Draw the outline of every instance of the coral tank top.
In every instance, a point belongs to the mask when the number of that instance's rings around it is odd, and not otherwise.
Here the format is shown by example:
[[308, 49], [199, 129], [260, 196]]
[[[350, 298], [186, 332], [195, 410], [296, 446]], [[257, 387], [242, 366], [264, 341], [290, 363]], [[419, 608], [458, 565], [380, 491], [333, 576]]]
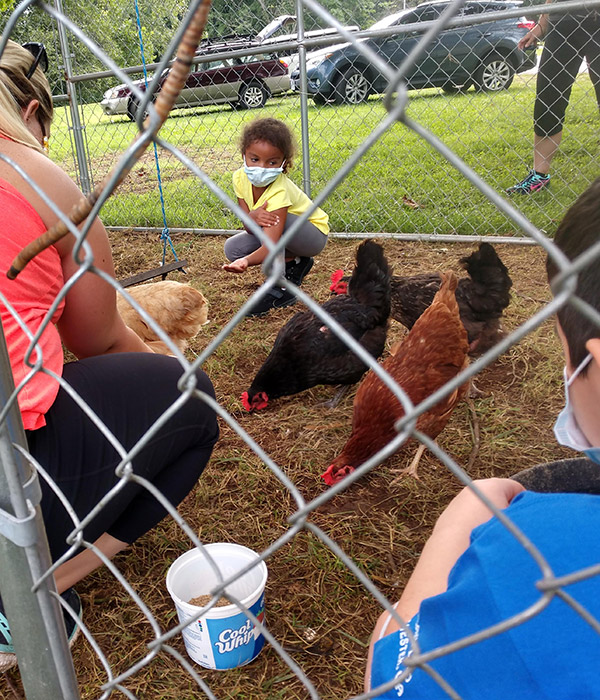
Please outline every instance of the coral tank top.
[[[53, 245], [33, 259], [14, 281], [7, 279], [6, 273], [13, 259], [22, 248], [46, 230], [46, 226], [37, 212], [21, 193], [6, 181], [0, 179], [0, 234], [2, 242], [0, 249], [0, 317], [7, 344], [14, 380], [17, 387], [33, 370], [24, 362], [31, 345], [29, 334], [33, 336], [43, 327], [38, 343], [43, 366], [28, 378], [17, 396], [25, 430], [33, 430], [44, 426], [46, 422], [44, 416], [55, 400], [59, 387], [57, 379], [39, 370], [46, 369], [61, 377], [64, 359], [61, 341], [56, 325], [64, 307], [64, 301], [60, 302], [53, 314], [49, 317], [49, 311], [64, 283], [60, 257]], [[39, 354], [34, 350], [31, 355], [31, 363], [37, 363]], [[10, 304], [19, 317], [20, 323], [11, 313], [6, 302]]]

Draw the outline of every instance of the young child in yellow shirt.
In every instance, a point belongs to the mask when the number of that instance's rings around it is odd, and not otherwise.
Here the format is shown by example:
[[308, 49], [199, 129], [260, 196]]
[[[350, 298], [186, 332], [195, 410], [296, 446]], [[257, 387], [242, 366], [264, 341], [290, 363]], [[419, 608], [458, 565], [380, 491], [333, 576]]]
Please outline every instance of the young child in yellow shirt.
[[[285, 277], [296, 285], [300, 284], [313, 265], [313, 257], [323, 250], [329, 233], [328, 216], [321, 208], [315, 208], [310, 198], [286, 175], [292, 166], [296, 149], [293, 135], [287, 125], [275, 118], [263, 118], [254, 121], [246, 126], [241, 135], [240, 149], [245, 164], [233, 173], [233, 185], [240, 206], [263, 230], [268, 238], [275, 243], [288, 230], [295, 220], [308, 210], [312, 210], [308, 218], [298, 229], [286, 246], [285, 253], [286, 266]], [[251, 266], [262, 264], [269, 251], [266, 246], [248, 229], [227, 239], [225, 246], [225, 255], [230, 262], [222, 266], [228, 272], [243, 273]], [[273, 308], [281, 308], [295, 303], [296, 298], [287, 288], [275, 286], [250, 309], [249, 316], [264, 315]]]

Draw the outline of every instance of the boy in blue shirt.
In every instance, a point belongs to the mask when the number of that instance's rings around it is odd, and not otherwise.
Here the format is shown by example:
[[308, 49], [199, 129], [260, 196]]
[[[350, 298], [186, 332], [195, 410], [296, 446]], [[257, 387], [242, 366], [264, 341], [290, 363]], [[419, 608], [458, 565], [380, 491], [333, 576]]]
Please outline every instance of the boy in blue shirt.
[[[377, 697], [434, 700], [456, 697], [477, 700], [539, 700], [543, 698], [576, 699], [598, 697], [600, 676], [600, 495], [573, 493], [533, 493], [513, 479], [486, 479], [473, 483], [502, 514], [499, 519], [468, 487], [459, 493], [440, 516], [401, 597], [394, 607], [402, 621], [411, 621], [404, 627], [387, 611], [381, 615], [373, 633], [365, 682], [366, 690], [382, 688]], [[600, 467], [600, 325], [567, 303], [558, 312], [557, 330], [563, 346], [566, 405], [556, 421], [555, 434], [560, 443], [583, 453]], [[579, 273], [575, 295], [600, 312], [600, 178], [591, 185], [566, 214], [554, 238], [554, 243], [571, 261], [595, 245], [598, 252]], [[547, 259], [549, 282], [561, 271], [551, 256]], [[506, 524], [513, 523], [521, 534], [519, 540]]]

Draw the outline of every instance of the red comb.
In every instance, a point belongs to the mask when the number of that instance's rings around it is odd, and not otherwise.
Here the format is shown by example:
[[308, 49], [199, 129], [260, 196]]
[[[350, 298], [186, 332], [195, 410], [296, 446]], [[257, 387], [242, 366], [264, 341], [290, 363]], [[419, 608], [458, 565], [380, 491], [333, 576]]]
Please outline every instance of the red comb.
[[331, 284], [329, 290], [337, 294], [346, 293], [346, 288], [342, 292], [341, 289], [342, 285], [345, 285], [341, 280], [344, 275], [344, 269], [338, 269], [332, 273], [330, 278]]
[[251, 406], [248, 399], [248, 393], [246, 390], [241, 396], [241, 401], [243, 406], [246, 411], [251, 411]]

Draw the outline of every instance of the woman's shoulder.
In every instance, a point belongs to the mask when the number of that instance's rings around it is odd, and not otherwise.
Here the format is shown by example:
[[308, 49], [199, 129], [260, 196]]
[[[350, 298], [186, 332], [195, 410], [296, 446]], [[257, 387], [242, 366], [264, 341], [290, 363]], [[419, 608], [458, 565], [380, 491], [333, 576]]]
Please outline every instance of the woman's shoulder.
[[83, 196], [76, 184], [66, 172], [43, 153], [19, 144], [11, 144], [8, 152], [5, 148], [0, 149], [20, 166], [29, 179], [21, 177], [12, 166], [0, 161], [0, 177], [14, 187], [31, 205], [39, 214], [47, 227], [53, 225], [57, 218], [55, 213], [46, 203], [35, 188], [42, 190], [63, 212], [69, 212], [73, 206], [79, 202]]

